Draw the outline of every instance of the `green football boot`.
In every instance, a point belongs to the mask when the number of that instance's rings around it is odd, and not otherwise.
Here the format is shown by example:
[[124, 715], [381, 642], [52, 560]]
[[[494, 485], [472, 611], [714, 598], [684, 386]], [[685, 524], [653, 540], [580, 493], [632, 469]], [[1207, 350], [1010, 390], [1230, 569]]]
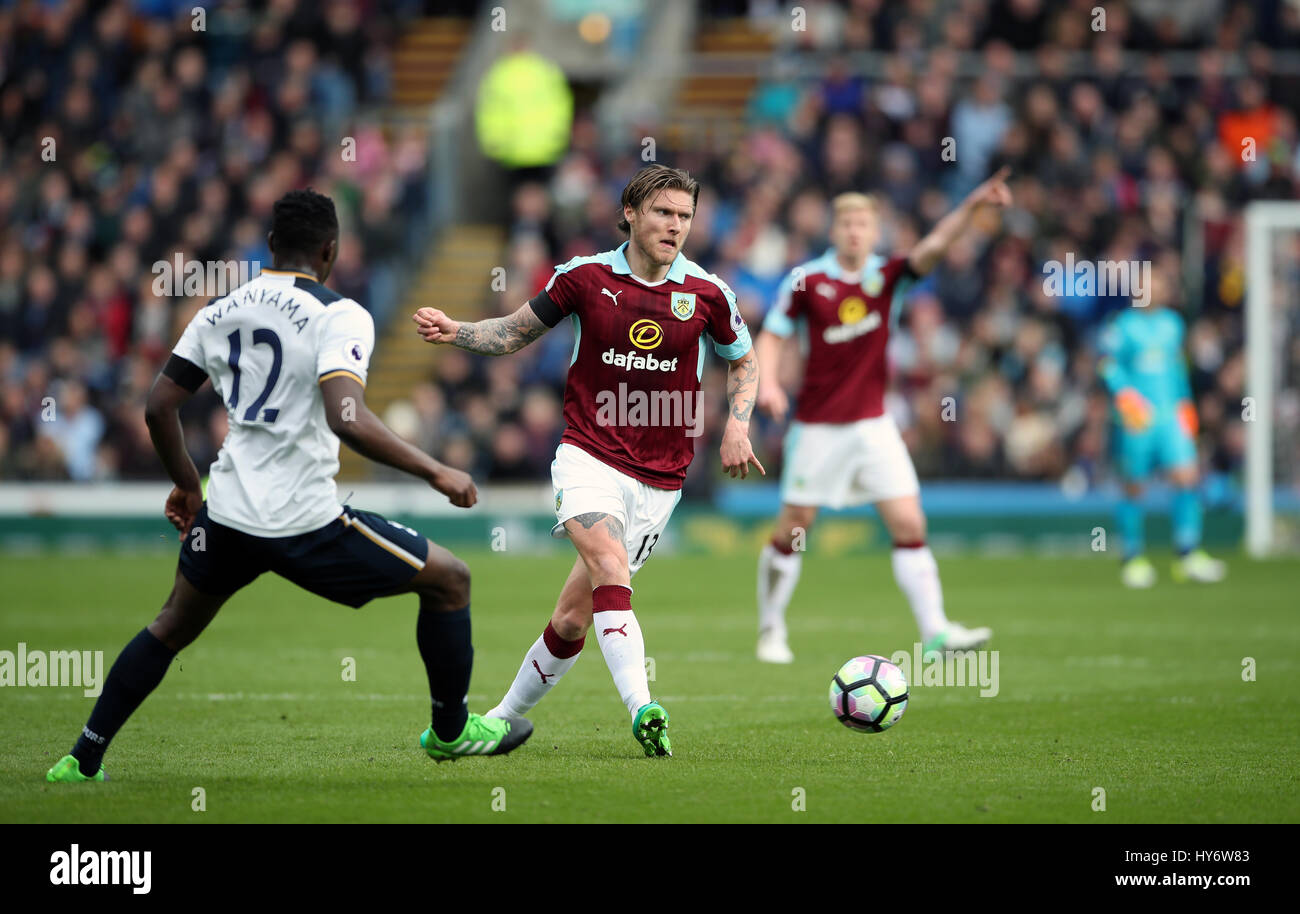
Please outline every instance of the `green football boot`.
[[992, 638], [992, 630], [986, 626], [969, 629], [959, 623], [949, 621], [946, 626], [923, 643], [923, 656], [931, 652], [946, 654], [956, 653], [980, 649]]
[[1216, 583], [1222, 581], [1226, 575], [1226, 565], [1223, 561], [1212, 558], [1202, 549], [1196, 549], [1175, 560], [1171, 570], [1173, 579], [1177, 582]]
[[533, 732], [533, 725], [525, 718], [505, 719], [489, 718], [470, 712], [464, 729], [456, 739], [448, 742], [440, 741], [430, 726], [420, 736], [420, 746], [437, 762], [475, 756], [503, 755], [523, 744]]
[[632, 725], [633, 735], [643, 747], [647, 757], [660, 756], [672, 756], [671, 745], [667, 731], [669, 720], [668, 712], [657, 702], [653, 701], [638, 709]]
[[1138, 555], [1126, 560], [1121, 567], [1121, 580], [1124, 586], [1133, 589], [1145, 589], [1154, 586], [1157, 575], [1154, 565], [1144, 555]]
[[57, 783], [72, 783], [93, 781], [102, 782], [107, 779], [102, 765], [93, 776], [88, 777], [82, 774], [78, 760], [69, 754], [60, 759], [46, 774], [46, 782]]

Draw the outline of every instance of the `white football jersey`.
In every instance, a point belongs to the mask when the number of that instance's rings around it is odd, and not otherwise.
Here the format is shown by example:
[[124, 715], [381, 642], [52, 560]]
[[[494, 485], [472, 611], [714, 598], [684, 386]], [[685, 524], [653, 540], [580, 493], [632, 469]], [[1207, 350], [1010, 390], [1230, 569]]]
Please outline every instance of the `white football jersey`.
[[281, 537], [310, 532], [329, 524], [342, 513], [334, 478], [338, 470], [339, 439], [328, 427], [319, 382], [340, 373], [354, 376], [364, 385], [374, 341], [373, 318], [356, 302], [336, 294], [305, 273], [264, 269], [261, 274], [227, 295], [213, 300], [195, 315], [172, 352], [204, 370], [228, 408], [229, 432], [209, 473], [207, 512], [216, 522], [256, 536]]

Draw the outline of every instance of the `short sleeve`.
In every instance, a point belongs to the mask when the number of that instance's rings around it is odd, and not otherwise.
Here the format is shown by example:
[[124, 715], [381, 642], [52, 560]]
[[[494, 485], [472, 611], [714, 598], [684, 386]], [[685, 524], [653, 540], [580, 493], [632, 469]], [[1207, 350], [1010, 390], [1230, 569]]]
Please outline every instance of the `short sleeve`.
[[558, 268], [553, 274], [543, 291], [549, 299], [562, 314], [567, 316], [576, 309], [581, 298], [579, 294], [579, 284], [571, 269], [565, 265]]
[[172, 351], [174, 355], [189, 362], [198, 367], [206, 370], [200, 327], [200, 312], [191, 319]]
[[783, 279], [778, 289], [775, 301], [766, 314], [762, 329], [784, 339], [795, 333], [796, 322], [801, 315], [802, 299], [801, 289], [797, 296], [794, 287], [796, 275], [801, 275], [806, 283], [806, 272], [801, 268], [796, 268]]
[[888, 259], [881, 268], [886, 288], [891, 290], [890, 294], [891, 310], [898, 311], [902, 304], [903, 299], [916, 283], [919, 278], [912, 269], [907, 256], [899, 255]]
[[717, 286], [722, 295], [714, 297], [716, 303], [709, 308], [708, 320], [709, 334], [713, 338], [715, 351], [723, 358], [733, 362], [745, 355], [752, 347], [749, 331], [739, 310], [736, 297], [730, 288], [720, 279], [710, 274], [710, 278]]
[[880, 294], [888, 301], [888, 319], [891, 330], [897, 330], [906, 297], [920, 278], [913, 270], [907, 255], [900, 255], [885, 259], [879, 255], [874, 255], [869, 259], [863, 287], [869, 294]]
[[350, 299], [333, 303], [326, 311], [326, 320], [317, 343], [317, 364], [318, 382], [343, 374], [352, 375], [362, 384], [366, 383], [369, 361], [373, 350], [375, 335], [373, 320], [368, 312]]

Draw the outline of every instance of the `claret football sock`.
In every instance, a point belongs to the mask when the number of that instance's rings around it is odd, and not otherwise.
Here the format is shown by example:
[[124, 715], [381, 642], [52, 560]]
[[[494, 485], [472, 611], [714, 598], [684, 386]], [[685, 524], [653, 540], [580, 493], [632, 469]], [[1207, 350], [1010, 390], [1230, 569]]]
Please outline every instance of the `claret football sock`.
[[495, 718], [515, 718], [523, 716], [544, 698], [563, 675], [575, 665], [582, 649], [585, 638], [570, 641], [561, 638], [549, 621], [542, 636], [530, 647], [512, 684], [500, 703], [484, 716]]
[[110, 742], [124, 723], [161, 681], [175, 653], [145, 627], [128, 643], [114, 662], [88, 721], [70, 754], [77, 759], [82, 776], [93, 777], [100, 768], [102, 758]]
[[417, 620], [417, 644], [426, 668], [430, 688], [432, 711], [431, 726], [436, 736], [444, 742], [454, 740], [462, 733], [468, 718], [467, 697], [473, 662], [470, 609], [468, 605], [461, 609], [450, 612], [421, 607]]
[[635, 715], [638, 709], [651, 702], [645, 665], [645, 653], [643, 635], [630, 603], [631, 588], [620, 585], [603, 585], [593, 589], [593, 629], [620, 696], [630, 714]]
[[922, 642], [927, 641], [947, 626], [948, 622], [944, 609], [942, 589], [936, 562], [930, 549], [924, 542], [916, 543], [896, 543], [892, 553], [892, 566], [898, 585], [908, 600], [921, 633]]

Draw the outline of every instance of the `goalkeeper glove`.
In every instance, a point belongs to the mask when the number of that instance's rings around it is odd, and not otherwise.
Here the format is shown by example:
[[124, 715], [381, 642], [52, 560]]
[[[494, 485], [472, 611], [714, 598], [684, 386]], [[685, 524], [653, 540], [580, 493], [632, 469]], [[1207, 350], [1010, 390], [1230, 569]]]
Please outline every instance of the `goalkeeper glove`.
[[1177, 413], [1179, 424], [1187, 435], [1191, 438], [1196, 438], [1199, 430], [1198, 416], [1195, 408], [1190, 400], [1182, 400], [1177, 407]]
[[1142, 431], [1150, 425], [1152, 412], [1150, 403], [1138, 392], [1131, 387], [1122, 389], [1115, 395], [1115, 405], [1124, 426], [1127, 430], [1134, 432]]

